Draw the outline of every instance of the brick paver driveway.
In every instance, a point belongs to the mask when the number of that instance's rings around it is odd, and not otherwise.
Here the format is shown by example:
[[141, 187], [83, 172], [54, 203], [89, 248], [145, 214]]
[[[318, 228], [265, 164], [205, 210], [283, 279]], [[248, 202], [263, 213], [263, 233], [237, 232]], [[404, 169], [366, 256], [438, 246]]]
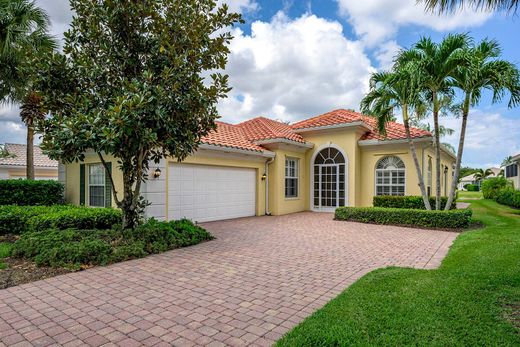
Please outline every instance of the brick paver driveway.
[[376, 268], [393, 265], [429, 268], [437, 266], [456, 237], [455, 233], [370, 225], [333, 221], [332, 215], [307, 212], [278, 217], [259, 217], [209, 223], [204, 225], [218, 238], [210, 242], [141, 259], [64, 275], [0, 291], [0, 339], [4, 345], [100, 345], [114, 343], [121, 346], [154, 345], [269, 345], [364, 274]]

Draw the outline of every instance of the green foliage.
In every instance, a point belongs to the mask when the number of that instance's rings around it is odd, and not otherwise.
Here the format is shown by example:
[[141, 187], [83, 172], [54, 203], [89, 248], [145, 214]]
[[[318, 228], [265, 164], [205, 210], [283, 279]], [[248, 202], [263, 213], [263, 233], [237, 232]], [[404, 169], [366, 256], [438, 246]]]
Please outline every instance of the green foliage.
[[452, 228], [457, 229], [466, 228], [470, 225], [472, 213], [470, 209], [445, 211], [441, 210], [427, 210], [375, 207], [339, 207], [335, 213], [335, 218], [340, 220], [389, 225], [400, 225], [431, 228]]
[[498, 190], [495, 195], [495, 199], [498, 203], [516, 208], [520, 208], [520, 191], [516, 190], [510, 186], [509, 185], [508, 187]]
[[[439, 268], [427, 270], [392, 266], [372, 271], [348, 287], [342, 293], [306, 319], [283, 337], [275, 346], [496, 346], [520, 346], [520, 335], [515, 327], [515, 314], [507, 309], [517, 307], [520, 300], [519, 280], [520, 276], [520, 216], [512, 214], [513, 210], [489, 200], [478, 200], [470, 202], [475, 218], [486, 227], [463, 233], [456, 238]], [[424, 262], [413, 266], [420, 267]]]
[[39, 266], [70, 267], [78, 268], [82, 266], [101, 265], [142, 257], [151, 254], [163, 252], [171, 249], [193, 245], [203, 241], [212, 239], [211, 235], [205, 230], [186, 220], [167, 222], [150, 221], [133, 229], [123, 230], [118, 227], [106, 230], [93, 229], [89, 230], [68, 229], [66, 230], [50, 229], [39, 231], [30, 231], [23, 234], [20, 239], [15, 242], [12, 251], [12, 256], [33, 260]]
[[458, 178], [459, 180], [463, 177], [470, 175], [477, 172], [478, 170], [477, 168], [463, 167], [461, 167], [459, 172], [459, 176]]
[[495, 177], [493, 178], [488, 178], [482, 182], [481, 187], [482, 192], [485, 199], [492, 199], [492, 200], [496, 199], [498, 191], [505, 188], [510, 186], [512, 184], [506, 178], [502, 177]]
[[0, 235], [5, 234], [19, 234], [31, 230], [41, 230], [47, 228], [55, 228], [59, 229], [74, 228], [80, 229], [93, 228], [107, 229], [120, 222], [121, 212], [117, 210], [109, 208], [91, 208], [68, 205], [40, 206], [26, 206], [6, 205], [0, 207]]
[[[376, 207], [396, 208], [413, 209], [426, 209], [422, 196], [374, 196], [373, 201], [373, 206]], [[447, 197], [441, 197], [441, 209], [444, 209], [447, 201]], [[431, 206], [435, 205], [435, 197], [429, 197], [430, 202]], [[452, 209], [456, 208], [453, 204]]]
[[71, 0], [70, 5], [75, 14], [70, 29], [65, 35], [63, 54], [57, 53], [41, 64], [38, 85], [46, 107], [53, 115], [42, 128], [44, 135], [42, 146], [52, 158], [67, 161], [82, 160], [87, 149], [112, 155], [116, 158], [123, 175], [123, 198], [114, 197], [117, 205], [124, 212], [124, 228], [133, 228], [137, 223], [143, 204], [139, 199], [141, 182], [145, 179], [150, 162], [169, 156], [182, 160], [195, 151], [202, 138], [215, 128], [215, 121], [218, 117], [217, 102], [229, 93], [228, 76], [220, 73], [226, 65], [232, 25], [242, 21], [240, 14], [229, 13], [227, 4], [217, 5], [214, 0], [93, 1]]
[[466, 189], [468, 191], [472, 192], [476, 192], [480, 191], [480, 187], [476, 184], [466, 184], [465, 186], [464, 184], [464, 189]]
[[9, 180], [0, 180], [0, 205], [47, 205], [62, 204], [64, 201], [64, 189], [63, 184], [53, 180], [38, 180], [13, 179]]

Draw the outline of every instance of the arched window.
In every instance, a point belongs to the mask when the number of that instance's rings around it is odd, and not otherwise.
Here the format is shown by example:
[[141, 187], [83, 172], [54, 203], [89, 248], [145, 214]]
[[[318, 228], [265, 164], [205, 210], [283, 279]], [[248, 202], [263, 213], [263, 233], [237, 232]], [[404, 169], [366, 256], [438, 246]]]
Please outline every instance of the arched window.
[[376, 166], [376, 195], [405, 195], [405, 166], [402, 160], [395, 156], [388, 156], [379, 160]]
[[314, 209], [322, 210], [333, 209], [339, 206], [345, 206], [346, 202], [346, 158], [337, 148], [331, 147], [326, 147], [316, 154], [313, 165], [313, 177], [314, 181], [313, 194], [313, 199]]

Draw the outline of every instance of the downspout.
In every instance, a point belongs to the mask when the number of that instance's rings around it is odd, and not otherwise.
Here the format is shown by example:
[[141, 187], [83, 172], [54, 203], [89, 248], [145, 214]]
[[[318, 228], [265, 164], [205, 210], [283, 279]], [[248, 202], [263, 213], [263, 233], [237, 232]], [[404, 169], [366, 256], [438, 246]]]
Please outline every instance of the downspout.
[[269, 165], [273, 162], [275, 158], [271, 158], [265, 162], [265, 215], [271, 216], [271, 212], [269, 210]]

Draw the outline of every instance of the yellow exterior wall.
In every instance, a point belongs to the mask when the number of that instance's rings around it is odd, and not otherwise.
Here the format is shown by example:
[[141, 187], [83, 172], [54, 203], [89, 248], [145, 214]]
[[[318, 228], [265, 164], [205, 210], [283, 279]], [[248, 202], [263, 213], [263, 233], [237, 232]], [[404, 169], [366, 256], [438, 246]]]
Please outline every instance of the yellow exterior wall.
[[[57, 168], [53, 170], [47, 169], [43, 169], [36, 167], [35, 168], [35, 179], [57, 179], [58, 177], [58, 170]], [[24, 168], [22, 169], [7, 169], [8, 174], [9, 178], [13, 179], [20, 178], [26, 178], [26, 169]]]

